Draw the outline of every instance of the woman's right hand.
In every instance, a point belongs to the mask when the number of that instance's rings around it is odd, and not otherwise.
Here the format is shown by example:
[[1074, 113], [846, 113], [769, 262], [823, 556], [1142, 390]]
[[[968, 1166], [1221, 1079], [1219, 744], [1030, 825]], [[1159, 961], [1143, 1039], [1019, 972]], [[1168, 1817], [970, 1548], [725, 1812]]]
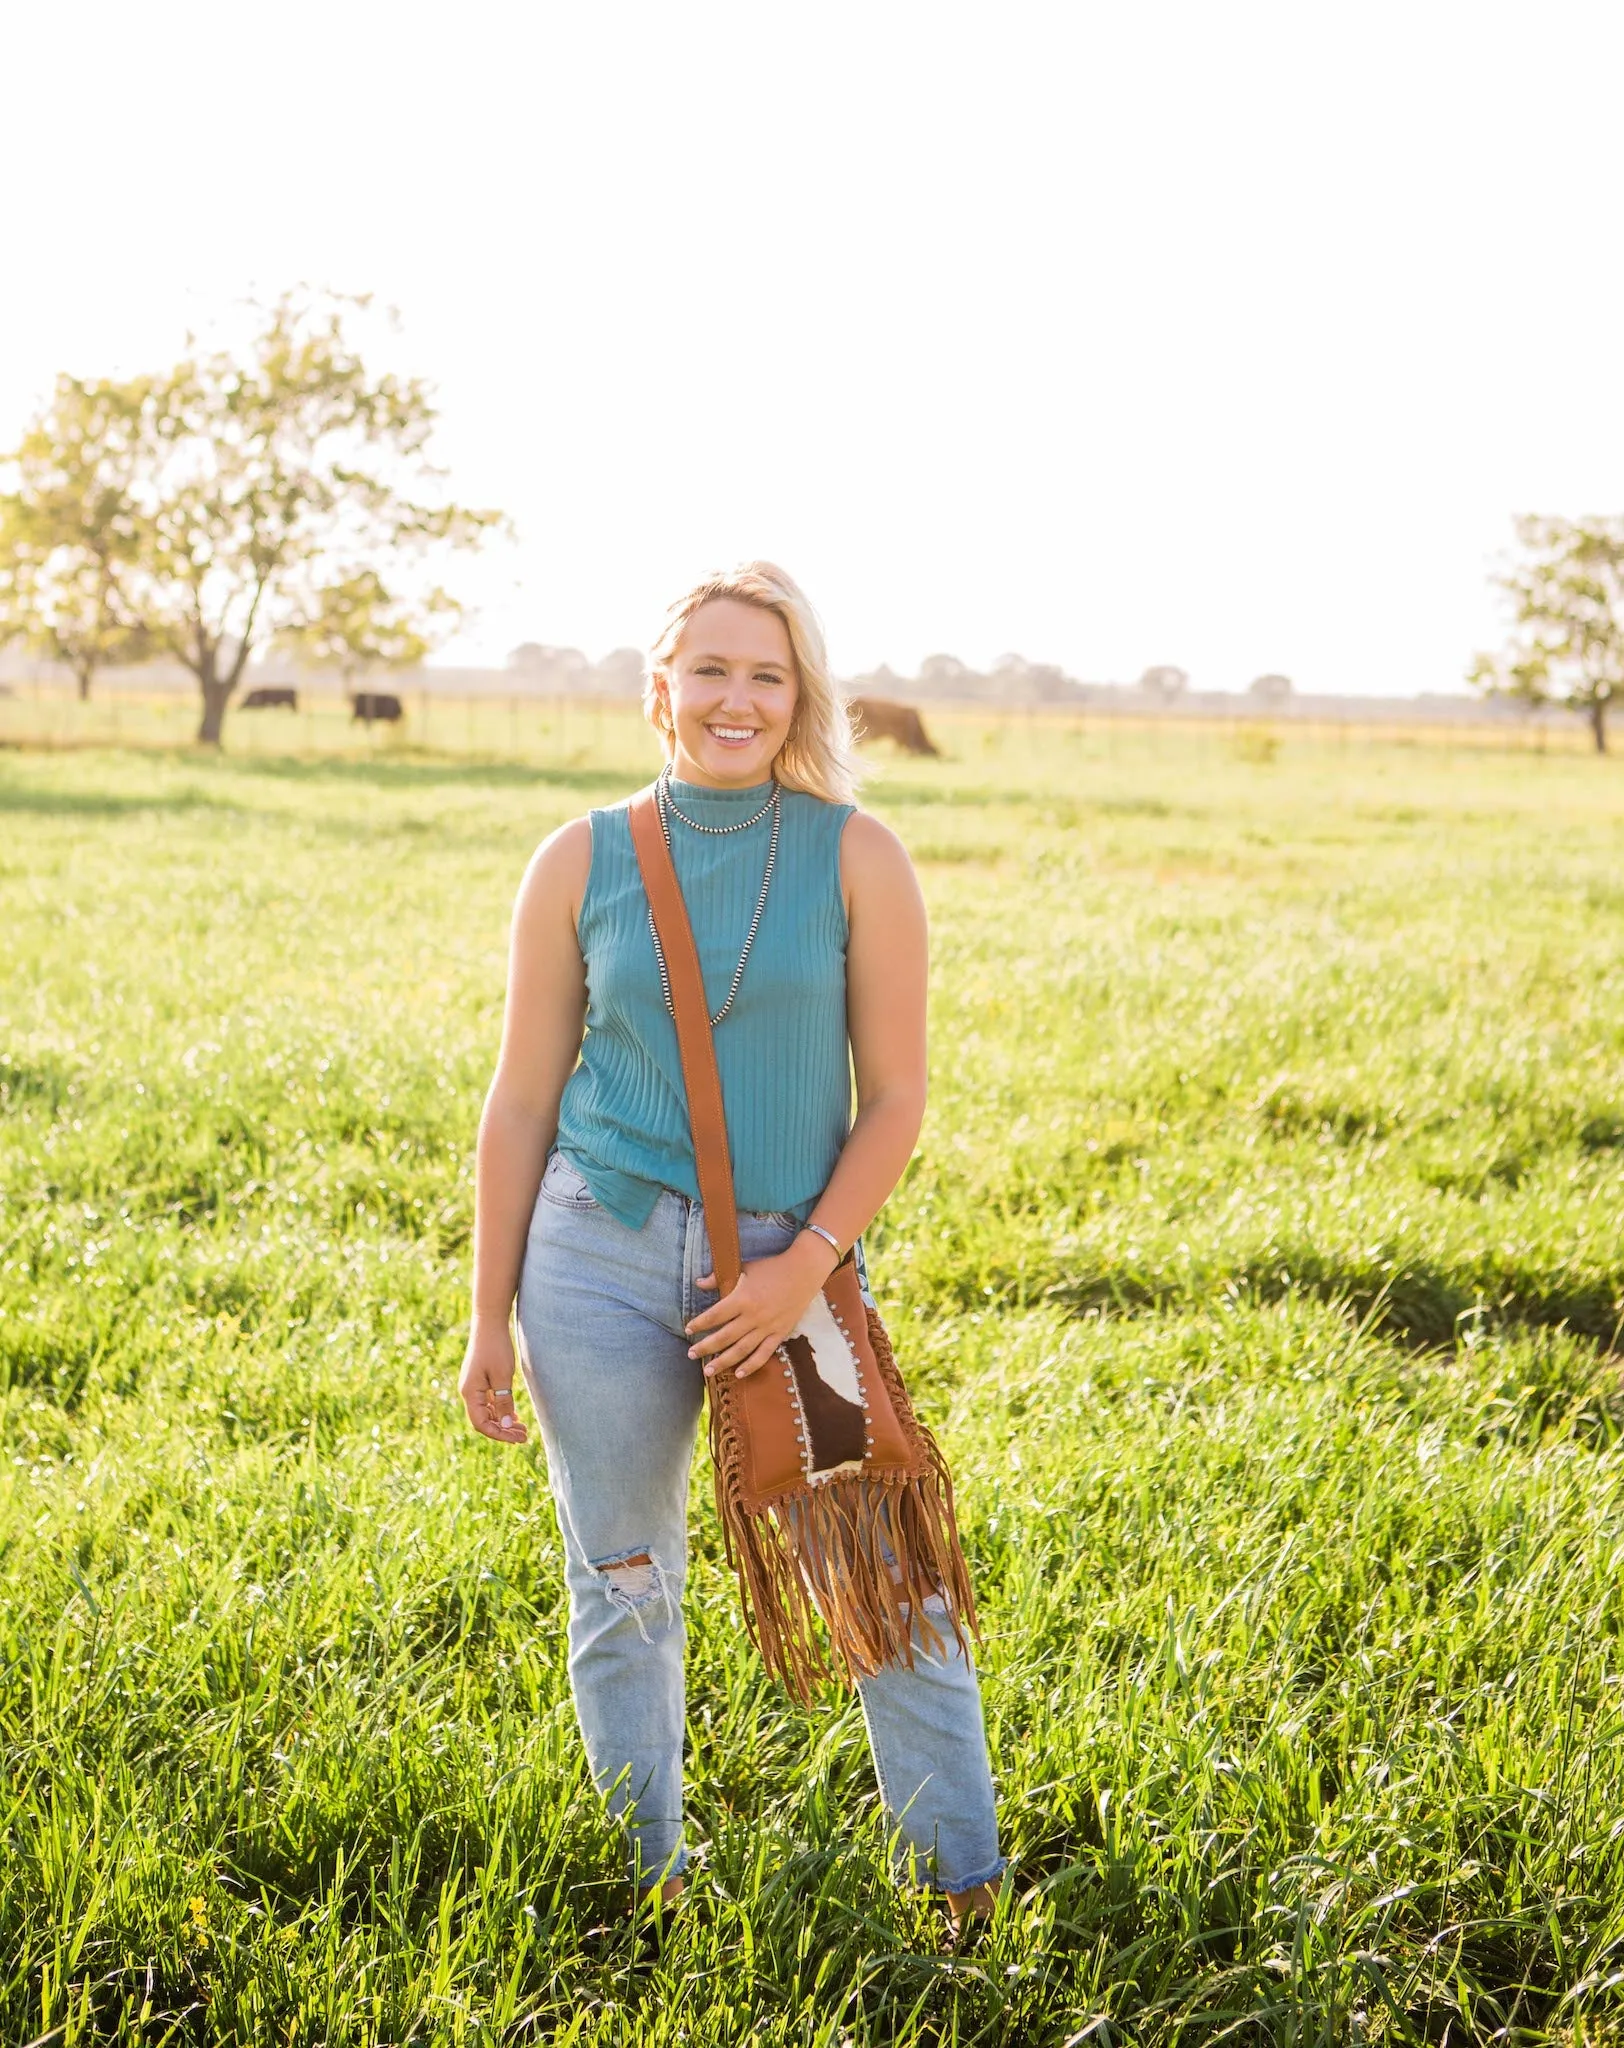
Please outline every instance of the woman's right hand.
[[511, 1327], [505, 1322], [498, 1324], [474, 1318], [458, 1385], [470, 1423], [478, 1432], [504, 1444], [523, 1444], [529, 1433], [517, 1417], [514, 1388], [516, 1362]]

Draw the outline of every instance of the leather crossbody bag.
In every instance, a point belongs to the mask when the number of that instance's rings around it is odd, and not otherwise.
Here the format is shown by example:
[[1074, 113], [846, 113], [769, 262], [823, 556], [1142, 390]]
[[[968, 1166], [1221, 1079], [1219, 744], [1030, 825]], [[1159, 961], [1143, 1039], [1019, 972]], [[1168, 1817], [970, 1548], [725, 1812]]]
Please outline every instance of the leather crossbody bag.
[[[854, 1253], [848, 1250], [774, 1358], [744, 1380], [729, 1371], [709, 1379], [709, 1434], [717, 1507], [750, 1632], [769, 1668], [804, 1700], [819, 1678], [870, 1675], [890, 1661], [912, 1665], [915, 1636], [941, 1649], [936, 1613], [963, 1646], [965, 1629], [977, 1634], [973, 1597], [956, 1527], [951, 1476], [935, 1440], [914, 1413], [881, 1318], [865, 1301]], [[720, 1296], [734, 1288], [741, 1271], [736, 1203], [721, 1086], [699, 958], [653, 790], [628, 806], [632, 838], [667, 973], [698, 1176]]]

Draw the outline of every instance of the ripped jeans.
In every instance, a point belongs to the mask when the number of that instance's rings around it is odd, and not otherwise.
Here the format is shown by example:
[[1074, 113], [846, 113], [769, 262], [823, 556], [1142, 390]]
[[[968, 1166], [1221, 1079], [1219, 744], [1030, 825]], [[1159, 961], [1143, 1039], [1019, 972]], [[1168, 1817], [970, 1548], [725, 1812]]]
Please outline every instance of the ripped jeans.
[[[684, 1636], [681, 1605], [686, 1572], [689, 1469], [704, 1397], [702, 1366], [688, 1357], [684, 1324], [718, 1297], [695, 1284], [712, 1259], [701, 1206], [666, 1190], [642, 1231], [631, 1230], [597, 1206], [580, 1171], [555, 1151], [546, 1168], [529, 1230], [518, 1303], [521, 1359], [542, 1432], [567, 1561], [570, 1681], [594, 1779], [627, 1831], [632, 1882], [645, 1888], [687, 1867], [683, 1834]], [[889, 1666], [859, 1686], [881, 1797], [906, 1870], [955, 1892], [989, 1881], [1002, 1869], [976, 1670], [947, 1632], [945, 1653], [932, 1654], [916, 1637], [913, 1668]], [[741, 1253], [746, 1262], [783, 1251], [799, 1228], [792, 1217], [740, 1213]]]

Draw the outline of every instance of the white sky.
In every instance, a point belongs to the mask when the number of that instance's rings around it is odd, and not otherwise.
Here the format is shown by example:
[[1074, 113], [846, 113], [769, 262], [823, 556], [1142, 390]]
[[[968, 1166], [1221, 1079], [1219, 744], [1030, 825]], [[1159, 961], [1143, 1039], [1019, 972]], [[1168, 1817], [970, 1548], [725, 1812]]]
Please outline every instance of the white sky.
[[6, 7], [0, 29], [10, 187], [0, 322], [0, 443], [11, 441], [59, 368], [98, 375], [163, 364], [234, 297], [302, 281], [376, 293], [402, 311], [401, 358], [439, 386], [443, 454], [462, 498], [507, 509], [521, 536], [462, 576], [481, 616], [448, 657], [500, 659], [521, 638], [606, 649], [646, 640], [665, 601], [713, 562], [766, 553], [792, 569], [823, 611], [838, 668], [910, 667], [936, 649], [982, 664], [1009, 648], [1098, 680], [1176, 661], [1208, 688], [1282, 668], [1307, 690], [1449, 689], [1500, 628], [1485, 576], [1516, 511], [1624, 508], [1618, 126], [1624, 11], [1615, 0], [1034, 4], [1034, 0], [647, 0], [460, 2], [92, 0], [73, 9]]

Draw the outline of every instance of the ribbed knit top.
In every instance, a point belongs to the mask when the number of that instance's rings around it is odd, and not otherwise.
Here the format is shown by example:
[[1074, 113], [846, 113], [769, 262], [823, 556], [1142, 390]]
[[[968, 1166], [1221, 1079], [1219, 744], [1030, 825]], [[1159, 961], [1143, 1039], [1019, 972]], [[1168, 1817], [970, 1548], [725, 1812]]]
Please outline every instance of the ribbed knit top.
[[[846, 920], [838, 867], [841, 832], [852, 809], [785, 789], [776, 866], [760, 925], [734, 1005], [714, 1033], [739, 1209], [807, 1216], [826, 1184], [850, 1130], [852, 1091], [846, 1008]], [[644, 892], [624, 804], [591, 812], [592, 862], [577, 927], [589, 988], [582, 1054], [562, 1093], [557, 1143], [604, 1209], [633, 1229], [645, 1225], [662, 1188], [699, 1198], [675, 1028], [662, 996]], [[771, 813], [750, 829], [715, 837], [672, 820], [672, 855], [698, 949], [710, 1014], [725, 1001], [759, 896], [771, 831]], [[762, 809], [771, 784], [744, 790], [711, 790], [673, 780], [671, 790], [679, 809], [708, 826], [732, 824]]]

